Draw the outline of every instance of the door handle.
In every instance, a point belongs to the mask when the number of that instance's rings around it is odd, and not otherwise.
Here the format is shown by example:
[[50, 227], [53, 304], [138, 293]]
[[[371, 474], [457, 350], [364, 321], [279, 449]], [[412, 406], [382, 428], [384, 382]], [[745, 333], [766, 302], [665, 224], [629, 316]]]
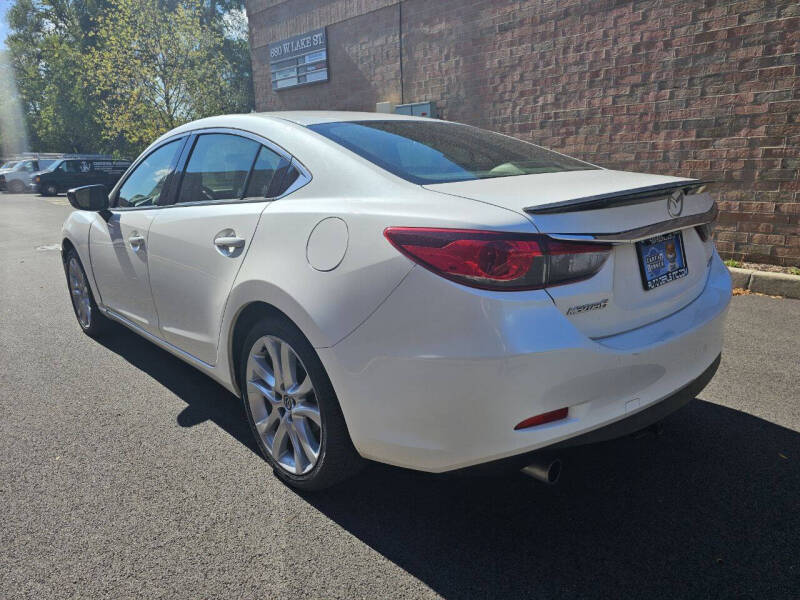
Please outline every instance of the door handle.
[[245, 241], [243, 238], [235, 237], [219, 237], [214, 239], [214, 244], [219, 247], [241, 248], [245, 246]]
[[237, 236], [233, 230], [225, 230], [215, 237], [213, 242], [220, 254], [227, 257], [237, 257], [241, 252], [245, 245], [245, 239]]
[[135, 252], [141, 250], [144, 245], [145, 239], [142, 235], [135, 234], [128, 237], [129, 244], [131, 248]]

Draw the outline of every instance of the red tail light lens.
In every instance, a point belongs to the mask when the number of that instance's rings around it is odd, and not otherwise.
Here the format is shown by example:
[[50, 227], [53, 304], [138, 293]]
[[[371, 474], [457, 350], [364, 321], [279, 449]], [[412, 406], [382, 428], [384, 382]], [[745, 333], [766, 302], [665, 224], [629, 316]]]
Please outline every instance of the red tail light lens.
[[556, 241], [541, 234], [524, 234], [471, 230], [426, 228], [390, 227], [383, 234], [397, 249], [412, 260], [439, 275], [457, 282], [477, 288], [495, 290], [529, 290], [564, 284], [589, 277], [600, 269], [610, 253], [610, 245]]
[[564, 419], [568, 417], [568, 408], [562, 408], [556, 410], [534, 416], [524, 420], [515, 426], [514, 430], [524, 429]]

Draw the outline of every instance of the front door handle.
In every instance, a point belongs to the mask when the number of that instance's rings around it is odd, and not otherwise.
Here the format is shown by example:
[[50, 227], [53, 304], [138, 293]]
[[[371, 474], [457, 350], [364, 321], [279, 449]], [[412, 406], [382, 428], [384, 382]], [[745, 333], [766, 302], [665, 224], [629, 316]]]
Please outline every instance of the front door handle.
[[137, 234], [133, 234], [128, 238], [129, 244], [131, 248], [134, 252], [137, 252], [143, 248], [146, 239], [142, 236]]
[[214, 238], [213, 242], [217, 249], [223, 256], [230, 257], [235, 257], [239, 255], [244, 247], [246, 240], [243, 238], [237, 236], [233, 230], [227, 229], [229, 230], [224, 230]]

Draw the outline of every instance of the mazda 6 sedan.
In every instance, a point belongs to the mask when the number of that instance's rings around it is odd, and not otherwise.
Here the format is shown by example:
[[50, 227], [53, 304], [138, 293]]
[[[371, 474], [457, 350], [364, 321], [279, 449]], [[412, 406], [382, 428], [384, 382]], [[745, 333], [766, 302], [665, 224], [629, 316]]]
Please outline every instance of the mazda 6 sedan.
[[286, 112], [212, 117], [180, 126], [155, 141], [134, 163], [111, 191], [96, 185], [71, 190], [67, 196], [75, 209], [63, 227], [62, 254], [73, 306], [80, 326], [89, 336], [99, 336], [112, 319], [206, 373], [241, 398], [259, 450], [282, 480], [301, 489], [319, 489], [346, 479], [368, 459], [433, 473], [490, 465], [512, 465], [545, 482], [557, 478], [559, 448], [612, 438], [649, 426], [692, 399], [712, 377], [718, 365], [732, 283], [709, 234], [717, 209], [700, 180], [608, 170], [507, 136], [456, 123], [394, 115], [339, 112]]

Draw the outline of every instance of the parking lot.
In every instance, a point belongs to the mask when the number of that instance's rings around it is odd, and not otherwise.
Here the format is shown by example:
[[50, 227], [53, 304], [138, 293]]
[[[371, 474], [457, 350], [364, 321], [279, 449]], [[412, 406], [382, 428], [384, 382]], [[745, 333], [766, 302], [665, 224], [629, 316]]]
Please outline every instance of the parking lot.
[[0, 508], [0, 589], [6, 598], [120, 597], [373, 598], [379, 597], [516, 598], [798, 598], [800, 574], [800, 301], [749, 295], [734, 298], [729, 317], [725, 352], [717, 377], [698, 399], [666, 420], [662, 435], [647, 434], [565, 452], [562, 482], [551, 488], [520, 477], [438, 477], [372, 464], [357, 479], [320, 494], [299, 494], [280, 484], [256, 452], [238, 400], [207, 377], [121, 327], [99, 343], [82, 334], [72, 312], [59, 259], [60, 225], [71, 209], [64, 198], [0, 194], [0, 364]]

